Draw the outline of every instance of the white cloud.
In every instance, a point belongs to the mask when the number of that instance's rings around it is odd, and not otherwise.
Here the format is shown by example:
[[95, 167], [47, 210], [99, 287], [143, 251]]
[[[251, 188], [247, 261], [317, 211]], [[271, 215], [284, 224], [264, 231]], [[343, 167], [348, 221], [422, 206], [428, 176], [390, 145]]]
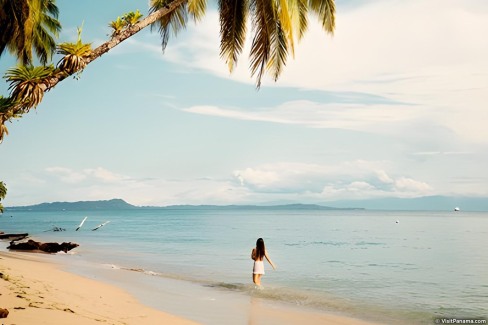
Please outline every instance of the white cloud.
[[[399, 110], [394, 104], [371, 107], [357, 107], [355, 120], [364, 120], [363, 124], [382, 122], [391, 118], [395, 121], [410, 120], [415, 117], [441, 124], [467, 140], [486, 143], [488, 136], [488, 129], [484, 124], [488, 117], [485, 105], [488, 100], [488, 43], [484, 39], [488, 31], [488, 2], [472, 0], [432, 0], [384, 1], [380, 0], [359, 6], [353, 10], [338, 11], [336, 32], [333, 38], [327, 37], [313, 18], [308, 33], [296, 48], [295, 59], [290, 59], [284, 72], [277, 84], [266, 80], [263, 85], [284, 86], [332, 91], [353, 91], [378, 95], [398, 102], [409, 103], [408, 109]], [[164, 58], [188, 68], [204, 70], [225, 78], [230, 77], [225, 64], [219, 57], [218, 14], [211, 11], [200, 24], [170, 43]], [[250, 36], [237, 68], [230, 78], [246, 83], [255, 83], [249, 75], [247, 57], [249, 50]], [[194, 107], [189, 111], [238, 118], [264, 118], [257, 116], [244, 116], [233, 111], [223, 112], [224, 108]], [[347, 127], [349, 114], [342, 116], [332, 113], [340, 122], [338, 127]], [[328, 105], [323, 108], [333, 111], [345, 108], [340, 105]], [[352, 106], [343, 110], [352, 114]], [[274, 121], [280, 120], [276, 115]]]
[[395, 180], [395, 189], [398, 191], [406, 192], [421, 193], [423, 194], [431, 192], [431, 188], [427, 183], [414, 180], [410, 178], [402, 177], [398, 178], [400, 179]]
[[246, 187], [251, 191], [265, 193], [292, 193], [296, 195], [301, 195], [302, 199], [308, 195], [312, 198], [326, 200], [381, 197], [395, 196], [402, 197], [412, 197], [433, 194], [433, 189], [426, 182], [420, 181], [401, 175], [391, 176], [381, 168], [386, 167], [389, 163], [359, 160], [357, 161], [347, 162], [333, 166], [301, 163], [286, 163], [268, 164], [236, 171], [234, 175], [238, 180], [240, 185]]
[[101, 167], [96, 167], [98, 168], [80, 170], [78, 171], [63, 167], [49, 167], [45, 169], [48, 174], [56, 179], [64, 183], [75, 184], [84, 182], [88, 183], [94, 181], [110, 182], [114, 182], [127, 179], [125, 176], [119, 175]]
[[68, 183], [78, 183], [83, 181], [86, 179], [86, 175], [84, 173], [71, 170], [72, 169], [61, 167], [49, 167], [45, 170], [52, 176], [57, 179], [58, 179], [63, 182]]
[[184, 109], [185, 111], [197, 114], [217, 116], [228, 118], [255, 121], [263, 121], [275, 123], [303, 125], [307, 127], [330, 128], [339, 128], [353, 130], [367, 131], [375, 133], [395, 133], [399, 131], [394, 125], [407, 121], [414, 121], [421, 114], [418, 107], [405, 105], [391, 106], [379, 104], [375, 105], [359, 104], [325, 104], [304, 100], [283, 103], [275, 107], [266, 107], [251, 109], [242, 109], [233, 107], [199, 106], [195, 106]]

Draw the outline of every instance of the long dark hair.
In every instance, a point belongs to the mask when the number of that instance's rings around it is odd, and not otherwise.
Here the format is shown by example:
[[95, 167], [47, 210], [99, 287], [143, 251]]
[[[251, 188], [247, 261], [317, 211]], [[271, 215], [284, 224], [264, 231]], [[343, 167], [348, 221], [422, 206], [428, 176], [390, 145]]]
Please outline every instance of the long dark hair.
[[256, 250], [255, 252], [256, 260], [262, 260], [265, 254], [265, 246], [264, 241], [262, 238], [258, 238], [256, 244]]

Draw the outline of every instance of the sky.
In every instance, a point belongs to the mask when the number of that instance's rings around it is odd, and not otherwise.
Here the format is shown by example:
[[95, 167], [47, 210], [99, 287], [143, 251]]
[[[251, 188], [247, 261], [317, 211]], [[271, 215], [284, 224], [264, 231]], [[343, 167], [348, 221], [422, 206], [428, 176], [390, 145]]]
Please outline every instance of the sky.
[[[309, 28], [276, 83], [268, 75], [258, 91], [250, 73], [248, 57], [251, 39], [248, 33], [245, 50], [232, 74], [219, 55], [219, 22], [215, 2], [210, 0], [206, 16], [171, 39], [163, 55], [158, 32], [144, 30], [89, 65], [78, 79], [67, 79], [48, 92], [37, 109], [8, 125], [10, 133], [0, 146], [0, 179], [7, 184], [8, 194], [2, 203], [6, 206], [30, 205], [41, 202], [122, 199], [134, 205], [315, 203], [326, 205], [337, 200], [408, 198], [437, 195], [488, 197], [488, 39], [488, 2], [484, 0], [337, 0], [336, 30], [333, 36], [327, 35], [314, 16], [309, 17]], [[147, 15], [148, 1], [90, 0], [83, 1], [57, 0], [63, 29], [59, 41], [76, 41], [76, 27], [83, 25], [82, 40], [96, 46], [108, 39], [108, 22], [125, 13], [137, 9]], [[0, 58], [1, 73], [15, 65], [15, 60], [7, 54]], [[0, 94], [8, 95], [8, 83], [0, 82]]]

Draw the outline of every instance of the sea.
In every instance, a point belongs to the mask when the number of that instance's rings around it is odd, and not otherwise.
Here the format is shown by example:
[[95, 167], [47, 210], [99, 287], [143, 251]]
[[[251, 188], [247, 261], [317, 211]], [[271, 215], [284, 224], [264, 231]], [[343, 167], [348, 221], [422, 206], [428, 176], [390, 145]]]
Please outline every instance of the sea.
[[[400, 211], [289, 209], [284, 208], [187, 206], [145, 209], [102, 211], [6, 211], [0, 218], [0, 230], [9, 233], [28, 232], [31, 238], [42, 241], [73, 242], [81, 245], [66, 254], [62, 252], [48, 257], [62, 262], [72, 272], [120, 285], [153, 307], [207, 324], [228, 324], [228, 319], [213, 318], [212, 303], [217, 299], [242, 300], [259, 297], [260, 301], [306, 310], [338, 314], [388, 324], [433, 324], [436, 319], [488, 319], [488, 212], [444, 211]], [[269, 256], [278, 268], [274, 270], [265, 262], [266, 274], [262, 278], [263, 289], [259, 290], [253, 285], [251, 251], [259, 237], [264, 239]], [[194, 308], [184, 308], [177, 300], [194, 298]], [[249, 324], [236, 316], [232, 324]], [[86, 216], [86, 221], [80, 230], [74, 231]], [[8, 243], [2, 242], [0, 248], [5, 251]], [[95, 230], [91, 230], [107, 221], [105, 225]], [[65, 231], [54, 231], [57, 227]]]

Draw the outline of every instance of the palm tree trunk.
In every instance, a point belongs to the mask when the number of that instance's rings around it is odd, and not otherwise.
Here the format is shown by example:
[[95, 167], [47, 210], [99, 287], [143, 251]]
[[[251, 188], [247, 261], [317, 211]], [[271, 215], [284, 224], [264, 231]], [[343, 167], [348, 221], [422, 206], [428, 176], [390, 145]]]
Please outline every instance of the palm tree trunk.
[[[153, 23], [171, 12], [189, 0], [174, 0], [163, 8], [150, 14], [139, 22], [122, 31], [121, 33], [101, 45], [92, 51], [92, 53], [85, 60], [86, 65], [97, 59], [119, 44]], [[40, 85], [44, 91], [48, 91], [58, 84], [58, 83], [76, 72], [70, 73], [66, 73], [66, 71], [59, 71], [46, 79], [43, 84]]]

